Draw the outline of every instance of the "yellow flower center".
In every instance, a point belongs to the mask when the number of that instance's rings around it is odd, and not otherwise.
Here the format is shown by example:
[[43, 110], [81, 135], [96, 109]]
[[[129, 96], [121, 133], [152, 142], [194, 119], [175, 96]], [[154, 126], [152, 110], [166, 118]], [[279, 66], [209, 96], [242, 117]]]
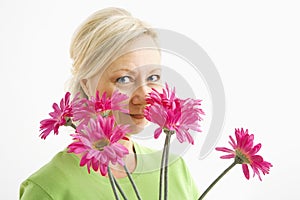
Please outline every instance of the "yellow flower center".
[[168, 134], [169, 132], [172, 136], [175, 132], [174, 130], [170, 130], [166, 128], [163, 128], [164, 133]]
[[235, 152], [236, 161], [240, 164], [250, 164], [251, 162], [251, 160], [247, 154], [245, 153], [240, 149], [236, 149]]
[[93, 147], [98, 150], [101, 151], [103, 151], [105, 146], [107, 146], [109, 144], [109, 140], [105, 139], [101, 139], [103, 140], [99, 140], [93, 143]]
[[101, 117], [106, 117], [111, 115], [111, 110], [104, 110], [106, 111], [97, 112], [99, 113], [103, 116]]

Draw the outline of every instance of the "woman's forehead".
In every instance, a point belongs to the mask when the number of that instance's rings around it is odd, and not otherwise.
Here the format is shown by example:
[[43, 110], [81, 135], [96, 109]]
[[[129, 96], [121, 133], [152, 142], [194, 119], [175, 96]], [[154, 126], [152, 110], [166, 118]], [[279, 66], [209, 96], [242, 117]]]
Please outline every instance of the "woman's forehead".
[[132, 52], [126, 54], [113, 61], [106, 71], [110, 73], [113, 73], [119, 71], [128, 71], [145, 70], [161, 69], [160, 62], [161, 60], [159, 51], [158, 50], [148, 49], [142, 49], [144, 50], [139, 50]]

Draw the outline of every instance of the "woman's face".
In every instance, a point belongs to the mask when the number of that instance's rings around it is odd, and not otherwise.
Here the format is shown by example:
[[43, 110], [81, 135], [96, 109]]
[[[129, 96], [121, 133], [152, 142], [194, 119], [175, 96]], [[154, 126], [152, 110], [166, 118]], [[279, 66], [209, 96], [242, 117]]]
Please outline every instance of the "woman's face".
[[126, 124], [130, 124], [130, 128], [134, 134], [142, 130], [147, 123], [147, 121], [144, 117], [143, 112], [145, 105], [146, 107], [145, 97], [151, 90], [151, 88], [155, 88], [159, 90], [161, 87], [161, 80], [160, 51], [153, 49], [143, 49], [131, 52], [124, 55], [115, 60], [103, 73], [100, 78], [98, 84], [97, 89], [101, 94], [106, 91], [109, 97], [116, 90], [127, 95], [129, 97], [128, 102], [128, 106], [129, 114], [117, 112], [114, 113], [117, 123]]

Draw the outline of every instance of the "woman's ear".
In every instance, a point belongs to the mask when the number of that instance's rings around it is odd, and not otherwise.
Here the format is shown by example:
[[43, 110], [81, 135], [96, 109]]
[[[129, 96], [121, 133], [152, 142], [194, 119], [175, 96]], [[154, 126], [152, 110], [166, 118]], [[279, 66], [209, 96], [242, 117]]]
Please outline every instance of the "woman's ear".
[[80, 84], [82, 89], [88, 98], [89, 96], [90, 98], [90, 94], [89, 89], [87, 82], [88, 84], [88, 80], [86, 79], [82, 79], [81, 81], [80, 79]]

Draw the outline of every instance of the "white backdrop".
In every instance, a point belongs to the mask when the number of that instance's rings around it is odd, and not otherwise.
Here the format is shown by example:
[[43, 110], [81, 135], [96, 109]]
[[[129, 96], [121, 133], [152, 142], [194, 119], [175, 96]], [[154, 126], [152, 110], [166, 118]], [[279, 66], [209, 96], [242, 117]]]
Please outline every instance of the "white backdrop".
[[[168, 29], [184, 34], [202, 46], [216, 65], [224, 84], [226, 96], [226, 118], [223, 134], [217, 146], [227, 146], [228, 135], [233, 133], [235, 127], [245, 127], [255, 134], [255, 142], [261, 142], [263, 146], [260, 154], [274, 165], [269, 175], [264, 176], [261, 183], [257, 178], [248, 180], [244, 178], [241, 167], [237, 166], [218, 183], [208, 195], [206, 199], [277, 199], [298, 199], [300, 162], [298, 156], [299, 126], [300, 98], [299, 91], [300, 43], [300, 7], [296, 1], [257, 0], [249, 1], [230, 0], [226, 1], [185, 1], [185, 3], [177, 3], [170, 1], [99, 1], [54, 0], [50, 1], [28, 0], [0, 0], [0, 35], [1, 113], [1, 177], [0, 182], [1, 186], [0, 199], [18, 199], [19, 184], [32, 173], [51, 159], [54, 154], [70, 143], [67, 129], [57, 137], [51, 136], [45, 142], [39, 138], [39, 121], [47, 116], [53, 102], [57, 102], [65, 94], [64, 85], [70, 75], [71, 61], [68, 53], [71, 36], [79, 24], [94, 11], [110, 6], [115, 6], [127, 9], [135, 16], [150, 23], [154, 27]], [[203, 160], [196, 159], [200, 151], [199, 145], [195, 145], [184, 156], [200, 190], [203, 191], [216, 176], [232, 162], [219, 159], [221, 153], [213, 152]], [[205, 136], [205, 132], [197, 137], [196, 144], [201, 143]]]

